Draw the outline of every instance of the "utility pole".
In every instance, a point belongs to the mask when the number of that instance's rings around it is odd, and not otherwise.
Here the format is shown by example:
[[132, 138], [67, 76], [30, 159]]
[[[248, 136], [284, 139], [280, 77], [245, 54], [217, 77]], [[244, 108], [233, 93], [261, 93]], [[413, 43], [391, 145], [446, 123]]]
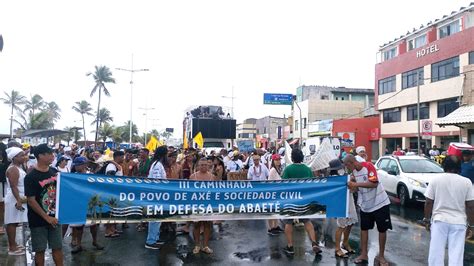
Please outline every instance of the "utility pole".
[[132, 141], [132, 137], [133, 117], [133, 111], [132, 113], [133, 107], [133, 74], [136, 72], [149, 71], [149, 69], [134, 69], [133, 66], [133, 54], [132, 52], [131, 63], [131, 67], [130, 69], [116, 68], [116, 70], [125, 71], [130, 72], [131, 76], [130, 81], [130, 114], [129, 135], [130, 133], [129, 140], [130, 147], [131, 149]]
[[420, 72], [421, 71], [417, 70], [417, 132], [417, 154], [420, 155], [420, 133]]
[[300, 138], [299, 145], [300, 149], [304, 148], [302, 147], [303, 143], [302, 126], [302, 112], [300, 106], [299, 107], [298, 103], [296, 99], [296, 97], [294, 94], [293, 98], [293, 102], [295, 103], [299, 110], [299, 116], [300, 122], [299, 120], [300, 126], [299, 125]]
[[148, 118], [147, 120], [148, 112], [150, 110], [155, 110], [155, 108], [138, 108], [145, 111], [144, 116], [145, 114], [145, 131], [144, 146], [146, 146], [147, 142], [147, 122]]

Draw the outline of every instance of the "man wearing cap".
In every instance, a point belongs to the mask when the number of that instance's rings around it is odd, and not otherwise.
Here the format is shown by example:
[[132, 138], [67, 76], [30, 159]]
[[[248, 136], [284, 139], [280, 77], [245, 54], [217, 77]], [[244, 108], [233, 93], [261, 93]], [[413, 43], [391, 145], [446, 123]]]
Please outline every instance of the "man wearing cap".
[[232, 173], [241, 171], [243, 167], [243, 163], [242, 162], [239, 158], [239, 152], [237, 151], [233, 151], [231, 159], [227, 164], [226, 167], [227, 171]]
[[474, 183], [474, 167], [473, 152], [470, 150], [463, 150], [462, 152], [463, 162], [461, 166], [461, 171], [460, 175], [465, 177], [469, 179]]
[[28, 220], [31, 233], [32, 248], [35, 253], [35, 261], [36, 265], [44, 265], [45, 261], [45, 251], [48, 246], [52, 249], [53, 259], [56, 265], [63, 265], [62, 239], [61, 228], [58, 224], [58, 220], [55, 218], [56, 210], [56, 191], [57, 171], [50, 166], [54, 160], [53, 150], [46, 144], [40, 144], [34, 149], [33, 153], [37, 160], [37, 164], [34, 168], [25, 178], [25, 194], [28, 198]]
[[358, 162], [365, 162], [367, 161], [367, 157], [366, 150], [364, 146], [358, 146], [356, 149], [356, 153], [357, 155], [355, 157]]

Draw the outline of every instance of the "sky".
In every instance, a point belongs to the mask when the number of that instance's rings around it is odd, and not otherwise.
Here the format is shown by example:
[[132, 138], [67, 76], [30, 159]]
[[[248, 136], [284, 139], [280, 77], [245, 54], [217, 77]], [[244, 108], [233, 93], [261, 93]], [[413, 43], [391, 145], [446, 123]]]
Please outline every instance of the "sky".
[[[83, 0], [79, 1], [3, 1], [0, 10], [0, 33], [4, 39], [4, 48], [0, 55], [0, 95], [13, 89], [28, 97], [38, 93], [47, 101], [54, 101], [60, 105], [62, 117], [55, 127], [82, 126], [81, 115], [71, 109], [75, 101], [88, 100], [97, 109], [97, 96], [89, 97], [95, 82], [85, 74], [92, 71], [95, 65], [109, 66], [117, 83], [106, 85], [112, 97], [103, 97], [101, 106], [110, 109], [115, 125], [123, 125], [130, 117], [130, 74], [115, 68], [130, 68], [133, 53], [135, 69], [148, 68], [149, 72], [139, 72], [134, 75], [133, 102], [133, 120], [138, 126], [140, 133], [154, 129], [175, 128], [175, 137], [180, 137], [185, 108], [196, 105], [218, 105], [231, 108], [231, 96], [234, 87], [234, 114], [238, 122], [244, 119], [288, 115], [291, 107], [263, 105], [263, 93], [295, 93], [298, 85], [321, 85], [357, 88], [373, 88], [376, 57], [379, 46], [429, 22], [469, 4], [469, 1], [449, 0], [432, 0], [368, 1], [281, 1], [277, 0], [203, 1], [104, 1]], [[0, 133], [8, 134], [10, 113], [7, 105], [0, 104]], [[86, 119], [86, 131], [93, 131], [93, 116]], [[145, 116], [145, 111], [138, 108], [155, 108]], [[88, 133], [89, 140], [94, 136]]]

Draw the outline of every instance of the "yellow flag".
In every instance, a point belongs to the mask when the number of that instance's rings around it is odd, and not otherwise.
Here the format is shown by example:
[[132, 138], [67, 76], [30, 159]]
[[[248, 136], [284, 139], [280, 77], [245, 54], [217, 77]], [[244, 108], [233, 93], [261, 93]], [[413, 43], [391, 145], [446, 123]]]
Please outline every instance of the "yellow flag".
[[188, 142], [187, 135], [188, 134], [184, 133], [183, 144], [183, 149], [188, 149]]
[[108, 156], [109, 155], [111, 151], [110, 148], [107, 148], [104, 152], [104, 154]]
[[196, 143], [200, 149], [203, 149], [204, 141], [203, 137], [201, 133], [202, 132], [198, 132], [194, 138], [193, 139], [195, 143], [196, 141]]
[[150, 140], [149, 141], [146, 146], [146, 147], [150, 152], [154, 152], [158, 146], [159, 144], [159, 143], [155, 136], [151, 136]]

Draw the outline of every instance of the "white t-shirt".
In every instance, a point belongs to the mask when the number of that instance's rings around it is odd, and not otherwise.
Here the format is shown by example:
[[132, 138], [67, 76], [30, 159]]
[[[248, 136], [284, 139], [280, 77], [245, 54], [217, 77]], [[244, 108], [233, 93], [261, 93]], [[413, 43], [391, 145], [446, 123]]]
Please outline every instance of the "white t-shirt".
[[109, 163], [106, 168], [105, 173], [107, 173], [111, 171], [115, 172], [115, 176], [123, 176], [123, 171], [118, 171], [117, 167], [112, 163]]
[[237, 172], [243, 169], [243, 164], [241, 160], [232, 161], [234, 160], [227, 162], [227, 164], [226, 169], [230, 172]]
[[275, 168], [273, 168], [269, 171], [269, 175], [268, 180], [281, 180], [281, 176]]
[[150, 168], [148, 178], [159, 179], [167, 179], [166, 172], [164, 168], [162, 163], [159, 161], [157, 161], [153, 163]]
[[432, 221], [439, 221], [451, 224], [467, 225], [467, 219], [465, 205], [465, 201], [474, 201], [474, 194], [471, 181], [467, 178], [461, 176], [457, 174], [446, 173], [443, 175], [438, 175], [431, 180], [425, 193], [425, 197], [434, 200], [432, 215]]
[[363, 212], [368, 213], [375, 211], [385, 206], [390, 204], [390, 200], [387, 194], [384, 189], [383, 185], [379, 182], [376, 170], [372, 163], [367, 162], [363, 162], [361, 170], [354, 169], [352, 173], [357, 183], [373, 182], [379, 184], [374, 188], [358, 188], [358, 204]]
[[254, 166], [250, 167], [248, 171], [247, 178], [247, 179], [255, 181], [260, 181], [267, 180], [268, 176], [269, 176], [269, 172], [268, 168], [264, 165], [260, 163], [258, 167]]
[[66, 165], [65, 168], [62, 168], [58, 166], [57, 169], [59, 172], [64, 173], [70, 173], [70, 170]]

